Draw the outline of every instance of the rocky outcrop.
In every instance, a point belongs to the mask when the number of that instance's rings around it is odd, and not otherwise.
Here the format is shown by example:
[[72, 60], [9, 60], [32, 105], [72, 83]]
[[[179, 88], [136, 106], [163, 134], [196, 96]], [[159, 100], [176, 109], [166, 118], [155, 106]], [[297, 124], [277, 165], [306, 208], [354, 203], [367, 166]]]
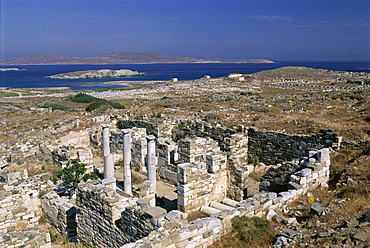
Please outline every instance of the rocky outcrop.
[[126, 69], [114, 70], [106, 69], [102, 69], [100, 70], [96, 70], [78, 71], [66, 73], [58, 74], [50, 76], [45, 77], [47, 78], [58, 79], [74, 79], [93, 78], [116, 78], [121, 77], [134, 76], [145, 75], [145, 73], [141, 73], [139, 72]]
[[0, 71], [17, 71], [21, 69], [18, 68], [0, 68]]

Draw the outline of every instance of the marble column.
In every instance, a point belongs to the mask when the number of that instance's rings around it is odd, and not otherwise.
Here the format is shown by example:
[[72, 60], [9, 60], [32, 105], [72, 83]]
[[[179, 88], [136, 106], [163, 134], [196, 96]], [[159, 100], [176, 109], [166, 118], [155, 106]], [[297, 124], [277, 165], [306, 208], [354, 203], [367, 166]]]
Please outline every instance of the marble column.
[[149, 187], [149, 196], [148, 194], [146, 198], [147, 198], [150, 205], [154, 207], [155, 205], [156, 207], [156, 197], [155, 199], [156, 193], [156, 167], [155, 146], [155, 137], [152, 135], [148, 136], [147, 137], [147, 169], [148, 179], [146, 182]]
[[104, 177], [105, 179], [110, 178], [114, 178], [114, 159], [113, 154], [110, 154], [106, 156], [105, 157], [106, 166], [104, 166]]
[[[114, 176], [114, 164], [113, 155], [110, 154], [110, 149], [109, 130], [109, 125], [105, 124], [103, 124], [101, 125], [102, 129], [102, 143], [104, 162], [104, 178], [109, 178], [107, 177]], [[112, 175], [112, 171], [113, 171], [113, 175]]]
[[125, 129], [122, 131], [123, 135], [123, 166], [124, 186], [124, 192], [127, 194], [132, 195], [131, 168], [131, 130], [129, 129]]
[[152, 182], [156, 182], [156, 172], [155, 153], [155, 137], [152, 135], [148, 136], [147, 137], [147, 165], [148, 177], [148, 181]]

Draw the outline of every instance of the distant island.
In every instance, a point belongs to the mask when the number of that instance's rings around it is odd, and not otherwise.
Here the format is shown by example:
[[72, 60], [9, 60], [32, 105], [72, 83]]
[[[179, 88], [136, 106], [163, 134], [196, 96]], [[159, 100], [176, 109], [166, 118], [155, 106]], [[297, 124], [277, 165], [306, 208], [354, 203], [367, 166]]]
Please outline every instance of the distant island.
[[50, 76], [45, 77], [47, 78], [58, 79], [74, 79], [93, 78], [115, 78], [131, 76], [136, 76], [145, 75], [145, 73], [141, 73], [139, 72], [126, 69], [114, 70], [106, 69], [102, 69], [100, 70], [96, 70], [78, 71], [66, 73], [58, 74]]
[[220, 59], [211, 57], [200, 59], [180, 56], [178, 57], [163, 55], [155, 53], [142, 53], [120, 52], [113, 52], [94, 57], [89, 57], [85, 58], [79, 57], [72, 57], [55, 54], [41, 53], [33, 54], [15, 58], [3, 59], [0, 60], [0, 65], [49, 65], [72, 64], [140, 64], [163, 63], [274, 63], [273, 61], [262, 59]]
[[0, 68], [0, 71], [17, 71], [21, 69], [18, 68]]

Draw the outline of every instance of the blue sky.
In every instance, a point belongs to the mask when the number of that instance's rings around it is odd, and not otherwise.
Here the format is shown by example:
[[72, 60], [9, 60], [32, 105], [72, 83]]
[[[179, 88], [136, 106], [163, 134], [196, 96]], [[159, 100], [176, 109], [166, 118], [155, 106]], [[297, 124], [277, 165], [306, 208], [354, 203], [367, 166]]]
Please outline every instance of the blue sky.
[[263, 58], [275, 60], [352, 60], [369, 58], [370, 50], [370, 0], [364, 0], [88, 0], [0, 0], [1, 6], [1, 45], [1, 58], [11, 58], [36, 53], [53, 53], [69, 56], [89, 57], [117, 51], [138, 52], [151, 52], [174, 56], [186, 56], [199, 58], [212, 57], [236, 59], [247, 58]]

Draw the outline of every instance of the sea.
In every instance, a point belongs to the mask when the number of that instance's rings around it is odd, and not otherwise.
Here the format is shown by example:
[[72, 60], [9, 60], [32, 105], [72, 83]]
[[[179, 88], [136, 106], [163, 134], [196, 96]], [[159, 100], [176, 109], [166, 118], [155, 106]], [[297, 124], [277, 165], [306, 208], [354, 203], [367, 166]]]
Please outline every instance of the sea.
[[[115, 81], [127, 81], [127, 85], [132, 81], [166, 81], [176, 77], [179, 80], [193, 80], [201, 78], [208, 74], [213, 78], [224, 77], [231, 73], [240, 73], [247, 74], [288, 66], [302, 66], [319, 69], [326, 69], [339, 71], [362, 72], [370, 73], [370, 61], [363, 61], [359, 62], [349, 61], [338, 61], [334, 62], [322, 61], [287, 61], [268, 64], [225, 63], [208, 63], [174, 64], [134, 64], [90, 65], [24, 65], [0, 66], [0, 68], [18, 68], [18, 71], [0, 71], [0, 87], [23, 88], [38, 88], [67, 87], [72, 90], [86, 90], [110, 88], [119, 88], [126, 87], [121, 84], [114, 84]], [[123, 69], [128, 69], [145, 73], [148, 75], [119, 78], [103, 79], [50, 79], [45, 77], [52, 75], [76, 71], [91, 70], [97, 70], [99, 69], [110, 69], [114, 70]], [[104, 82], [112, 82], [109, 84], [104, 84]]]

